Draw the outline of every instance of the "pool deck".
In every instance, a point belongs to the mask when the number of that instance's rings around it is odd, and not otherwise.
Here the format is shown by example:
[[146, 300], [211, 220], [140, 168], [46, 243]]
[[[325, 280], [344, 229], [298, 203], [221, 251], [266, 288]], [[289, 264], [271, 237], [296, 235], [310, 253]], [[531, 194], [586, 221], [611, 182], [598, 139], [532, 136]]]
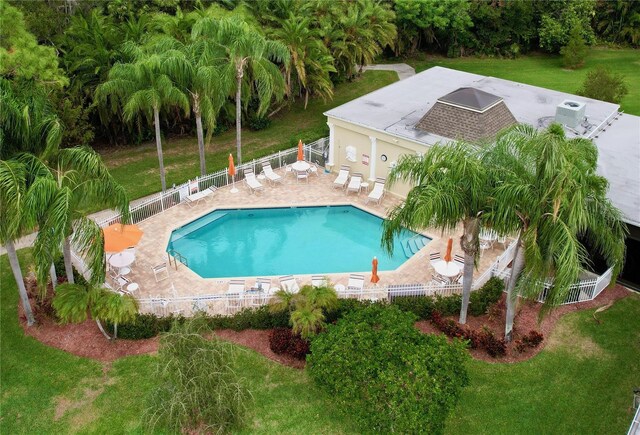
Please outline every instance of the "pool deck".
[[[379, 206], [373, 203], [365, 204], [367, 195], [364, 191], [358, 195], [333, 187], [334, 174], [326, 174], [319, 171], [319, 176], [311, 175], [308, 183], [302, 182], [298, 183], [293, 176], [284, 177], [283, 183], [272, 185], [262, 179], [263, 191], [251, 194], [244, 182], [236, 183], [237, 193], [232, 193], [230, 185], [219, 189], [207, 199], [192, 207], [182, 204], [171, 208], [138, 224], [145, 233], [137, 247], [136, 260], [127, 278], [141, 286], [134, 295], [139, 298], [169, 298], [219, 294], [227, 292], [229, 278], [203, 278], [179, 262], [177, 269], [172, 265], [169, 269], [169, 278], [156, 283], [152, 266], [168, 261], [166, 249], [173, 229], [184, 225], [216, 209], [294, 206], [352, 205], [384, 218], [388, 211], [402, 202], [400, 198], [387, 194]], [[445, 252], [448, 237], [454, 237], [453, 253], [462, 254], [458, 241], [461, 234], [461, 227], [452, 233], [429, 230], [422, 232], [433, 240], [394, 271], [378, 272], [381, 279], [378, 285], [424, 283], [430, 282], [433, 269], [429, 263], [428, 257], [431, 252]], [[475, 276], [480, 275], [504, 250], [496, 247], [483, 252]], [[332, 284], [347, 284], [349, 273], [327, 274]], [[301, 285], [310, 283], [311, 275], [295, 275]], [[246, 280], [247, 289], [255, 284], [255, 277], [234, 277]], [[365, 285], [369, 284], [370, 270], [351, 272], [364, 274], [367, 280]], [[272, 285], [279, 285], [278, 276], [273, 276]]]

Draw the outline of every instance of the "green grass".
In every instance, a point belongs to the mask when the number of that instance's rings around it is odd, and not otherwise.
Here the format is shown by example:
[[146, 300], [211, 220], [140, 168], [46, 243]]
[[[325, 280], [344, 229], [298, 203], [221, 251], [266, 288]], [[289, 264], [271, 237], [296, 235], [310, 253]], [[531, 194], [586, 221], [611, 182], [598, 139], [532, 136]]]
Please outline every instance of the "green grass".
[[561, 57], [542, 54], [534, 54], [513, 59], [483, 58], [461, 58], [451, 59], [440, 57], [433, 57], [406, 61], [419, 72], [435, 66], [440, 66], [463, 71], [510, 80], [573, 94], [581, 87], [588, 71], [598, 66], [604, 66], [624, 75], [629, 92], [622, 102], [620, 107], [626, 112], [640, 116], [640, 50], [634, 49], [611, 49], [598, 47], [591, 50], [584, 67], [576, 70], [569, 70], [562, 67]]
[[[275, 116], [270, 127], [260, 131], [242, 130], [243, 155], [243, 161], [249, 161], [296, 145], [299, 139], [308, 142], [328, 135], [328, 129], [323, 112], [387, 85], [397, 81], [397, 74], [389, 71], [369, 71], [355, 81], [341, 84], [336, 87], [334, 99], [326, 102], [314, 99], [310, 100], [306, 111], [302, 101], [298, 101], [289, 109]], [[161, 190], [155, 141], [134, 147], [124, 147], [100, 151], [111, 173], [119, 183], [123, 185], [132, 200]], [[168, 186], [181, 183], [199, 174], [199, 161], [196, 137], [181, 137], [163, 140], [164, 161]], [[212, 138], [205, 150], [208, 173], [227, 167], [229, 152], [236, 156], [235, 139], [235, 128]]]
[[[601, 324], [595, 324], [592, 310], [573, 313], [562, 318], [546, 349], [533, 359], [519, 364], [494, 364], [472, 361], [469, 367], [471, 383], [464, 391], [462, 400], [447, 424], [447, 434], [476, 433], [552, 433], [617, 434], [625, 432], [631, 421], [630, 407], [633, 388], [638, 386], [640, 369], [640, 295], [635, 295], [618, 302], [606, 311], [598, 314]], [[0, 433], [141, 433], [140, 416], [144, 406], [144, 399], [153, 386], [155, 357], [147, 355], [123, 358], [110, 365], [72, 356], [44, 345], [24, 335], [17, 321], [17, 291], [5, 254], [0, 259], [0, 373]], [[348, 418], [340, 415], [329, 397], [314, 387], [305, 372], [281, 366], [252, 351], [241, 348], [236, 369], [250, 387], [255, 399], [251, 424], [244, 433], [357, 433]], [[25, 271], [30, 259], [30, 252], [22, 250], [20, 254]]]

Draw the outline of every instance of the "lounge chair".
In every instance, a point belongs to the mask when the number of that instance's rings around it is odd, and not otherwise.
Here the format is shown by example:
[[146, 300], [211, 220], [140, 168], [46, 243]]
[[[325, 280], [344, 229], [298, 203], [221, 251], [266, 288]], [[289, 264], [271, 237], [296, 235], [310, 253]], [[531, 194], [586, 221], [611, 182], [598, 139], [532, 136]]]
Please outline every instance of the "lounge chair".
[[296, 293], [300, 290], [299, 285], [297, 281], [292, 275], [287, 275], [289, 276], [283, 276], [279, 278], [281, 288], [286, 291], [292, 293]]
[[261, 183], [256, 179], [255, 175], [251, 169], [246, 169], [244, 173], [245, 177], [245, 182], [249, 188], [252, 193], [254, 193], [263, 189], [263, 187]]
[[208, 188], [201, 191], [197, 191], [187, 196], [185, 199], [186, 204], [190, 207], [197, 205], [201, 201], [206, 200], [206, 198], [213, 194], [217, 189], [214, 185]]
[[271, 279], [267, 278], [257, 278], [254, 287], [246, 294], [250, 297], [248, 301], [250, 306], [254, 307], [258, 307], [264, 305], [272, 294], [271, 289]]
[[321, 275], [313, 275], [311, 278], [311, 282], [313, 287], [323, 287], [328, 285], [329, 284], [329, 280], [327, 276]]
[[334, 188], [338, 187], [343, 188], [345, 187], [348, 181], [349, 177], [350, 167], [346, 165], [341, 166], [341, 167], [337, 178], [335, 179], [333, 184]]
[[346, 193], [348, 194], [350, 192], [355, 192], [359, 194], [361, 189], [362, 177], [363, 177], [361, 173], [354, 173], [350, 180], [348, 184]]
[[375, 182], [373, 190], [371, 192], [365, 200], [365, 203], [368, 203], [370, 201], [375, 201], [379, 205], [384, 195], [385, 179], [383, 178], [377, 178]]
[[256, 280], [255, 289], [258, 289], [267, 295], [271, 295], [275, 292], [272, 288], [272, 282], [270, 278], [257, 278]]
[[350, 274], [348, 282], [346, 291], [349, 296], [354, 296], [358, 298], [361, 298], [364, 286], [365, 276], [360, 274]]
[[167, 267], [167, 263], [165, 262], [158, 265], [152, 267], [152, 271], [153, 271], [156, 282], [169, 278], [168, 268]]
[[272, 183], [282, 183], [283, 180], [281, 176], [275, 173], [269, 163], [264, 163], [262, 166], [265, 177]]
[[243, 308], [243, 304], [245, 291], [245, 280], [230, 280], [229, 282], [228, 289], [225, 295], [225, 309], [228, 314], [232, 312]]

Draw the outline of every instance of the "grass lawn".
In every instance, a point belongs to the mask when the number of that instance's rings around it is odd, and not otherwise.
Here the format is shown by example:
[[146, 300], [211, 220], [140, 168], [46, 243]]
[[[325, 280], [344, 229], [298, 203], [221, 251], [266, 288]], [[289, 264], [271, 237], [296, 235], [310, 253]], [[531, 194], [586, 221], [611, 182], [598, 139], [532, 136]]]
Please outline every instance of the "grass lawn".
[[[535, 358], [519, 364], [492, 364], [474, 361], [469, 365], [471, 385], [466, 388], [461, 402], [448, 422], [447, 433], [609, 433], [614, 434], [625, 433], [631, 421], [630, 405], [633, 390], [640, 378], [640, 295], [623, 299], [598, 316], [602, 323], [595, 324], [591, 311], [572, 313], [560, 321], [548, 347]], [[0, 399], [0, 433], [141, 433], [139, 417], [144, 406], [144, 398], [153, 386], [154, 356], [127, 357], [108, 365], [69, 355], [24, 336], [17, 322], [16, 307], [18, 295], [5, 254], [0, 259], [0, 382], [2, 389]], [[357, 433], [349, 420], [337, 413], [331, 399], [315, 388], [304, 372], [281, 366], [252, 351], [241, 350], [237, 370], [247, 381], [254, 396], [253, 424], [244, 431], [248, 433]], [[25, 249], [19, 253], [25, 271], [30, 259], [30, 252]]]
[[635, 49], [612, 49], [596, 47], [592, 48], [583, 68], [576, 70], [570, 70], [562, 68], [561, 57], [542, 54], [534, 54], [514, 59], [482, 58], [462, 58], [450, 59], [442, 57], [431, 57], [420, 59], [410, 59], [405, 62], [412, 65], [419, 72], [434, 66], [440, 66], [473, 73], [505, 79], [573, 94], [581, 87], [588, 71], [601, 65], [624, 75], [629, 92], [622, 102], [621, 107], [625, 112], [640, 116], [640, 50]]
[[[299, 139], [309, 142], [328, 135], [328, 128], [323, 112], [363, 95], [397, 81], [398, 77], [396, 73], [387, 71], [369, 71], [355, 81], [336, 86], [334, 99], [324, 102], [316, 98], [310, 101], [305, 111], [303, 101], [298, 101], [288, 110], [280, 115], [275, 116], [270, 127], [260, 131], [243, 130], [242, 136], [243, 152], [243, 161], [249, 161], [296, 145]], [[102, 150], [101, 153], [111, 173], [125, 188], [132, 199], [138, 198], [161, 190], [155, 141], [136, 146]], [[199, 161], [196, 137], [179, 137], [163, 141], [164, 161], [168, 186], [181, 183], [199, 174]], [[236, 156], [235, 137], [235, 128], [212, 138], [206, 149], [206, 158], [208, 173], [227, 167], [229, 152]]]

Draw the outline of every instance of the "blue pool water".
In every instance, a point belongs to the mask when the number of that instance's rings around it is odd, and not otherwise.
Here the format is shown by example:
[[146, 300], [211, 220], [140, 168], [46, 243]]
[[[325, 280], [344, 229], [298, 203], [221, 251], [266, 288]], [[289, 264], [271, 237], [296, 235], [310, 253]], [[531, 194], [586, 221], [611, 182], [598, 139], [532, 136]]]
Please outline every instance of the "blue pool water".
[[394, 270], [430, 240], [406, 229], [396, 238], [393, 256], [386, 255], [381, 246], [382, 219], [355, 207], [349, 206], [325, 206], [316, 207], [217, 210], [173, 231], [167, 250], [174, 250], [186, 258], [190, 268], [204, 278], [220, 278], [224, 277], [338, 273], [343, 272], [364, 272], [370, 270], [372, 258], [377, 255], [380, 270]]

